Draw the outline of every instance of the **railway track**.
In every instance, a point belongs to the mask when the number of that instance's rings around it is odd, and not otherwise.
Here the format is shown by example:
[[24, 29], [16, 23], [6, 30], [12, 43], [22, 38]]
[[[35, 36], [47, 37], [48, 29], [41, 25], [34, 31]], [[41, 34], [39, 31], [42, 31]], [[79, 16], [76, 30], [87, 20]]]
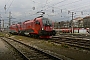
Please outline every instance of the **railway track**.
[[82, 38], [78, 38], [75, 36], [55, 36], [52, 38], [52, 42], [54, 42], [60, 44], [64, 44], [72, 46], [81, 48], [85, 49], [90, 50], [90, 39]]
[[20, 55], [24, 60], [64, 60], [53, 55], [47, 53], [43, 51], [37, 49], [31, 46], [27, 45], [23, 43], [10, 38], [2, 37], [0, 38], [2, 39], [14, 48]]

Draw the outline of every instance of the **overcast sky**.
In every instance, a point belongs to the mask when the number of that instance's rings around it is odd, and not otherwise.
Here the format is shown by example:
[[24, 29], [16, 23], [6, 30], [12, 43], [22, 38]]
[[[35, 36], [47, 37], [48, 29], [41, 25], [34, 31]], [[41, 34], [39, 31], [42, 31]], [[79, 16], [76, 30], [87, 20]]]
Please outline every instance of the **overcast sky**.
[[[18, 22], [23, 21], [30, 19], [33, 19], [38, 16], [40, 15], [38, 14], [37, 13], [37, 12], [42, 10], [46, 13], [45, 14], [44, 16], [49, 18], [54, 21], [65, 21], [69, 20], [69, 22], [72, 18], [71, 19], [72, 13], [73, 11], [74, 13], [74, 18], [79, 17], [84, 17], [90, 15], [90, 0], [0, 0], [0, 12], [2, 19], [3, 19], [8, 22], [8, 18], [7, 17], [9, 16], [9, 12], [11, 12], [12, 17], [17, 19], [12, 19], [12, 23], [14, 21], [20, 21]], [[6, 12], [4, 8], [5, 7], [6, 4]], [[68, 12], [68, 11], [70, 11], [69, 15]], [[35, 7], [35, 9], [32, 8]]]

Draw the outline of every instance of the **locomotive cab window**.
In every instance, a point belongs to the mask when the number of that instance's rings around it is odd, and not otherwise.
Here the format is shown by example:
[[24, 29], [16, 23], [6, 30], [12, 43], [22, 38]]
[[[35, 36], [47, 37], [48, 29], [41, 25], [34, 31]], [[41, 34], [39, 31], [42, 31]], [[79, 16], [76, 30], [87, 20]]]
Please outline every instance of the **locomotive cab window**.
[[42, 21], [44, 26], [52, 26], [52, 21], [47, 18], [43, 18]]
[[39, 24], [40, 26], [40, 22], [39, 21], [35, 21], [35, 24]]

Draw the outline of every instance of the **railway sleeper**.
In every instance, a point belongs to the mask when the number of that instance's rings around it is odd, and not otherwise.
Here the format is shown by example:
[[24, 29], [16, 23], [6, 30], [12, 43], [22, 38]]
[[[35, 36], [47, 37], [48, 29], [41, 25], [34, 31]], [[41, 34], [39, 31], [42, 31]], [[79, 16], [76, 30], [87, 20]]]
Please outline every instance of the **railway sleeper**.
[[[41, 55], [43, 53], [46, 55], [43, 55], [49, 57], [46, 59], [50, 58], [52, 58], [54, 60], [54, 59], [61, 60], [61, 59], [57, 57], [47, 53], [44, 53], [44, 52], [40, 50], [41, 51], [37, 50], [37, 47], [36, 49], [30, 46], [28, 46], [24, 44], [24, 45], [28, 47], [31, 47], [30, 50], [31, 48], [39, 53], [40, 51]], [[22, 42], [16, 41], [17, 42], [21, 44], [23, 44]], [[13, 40], [15, 41], [14, 38]], [[11, 39], [10, 37], [9, 39]], [[41, 60], [40, 58], [39, 60]], [[49, 60], [50, 60], [51, 59], [49, 59]]]
[[90, 44], [85, 44], [85, 46], [89, 46], [90, 48]]

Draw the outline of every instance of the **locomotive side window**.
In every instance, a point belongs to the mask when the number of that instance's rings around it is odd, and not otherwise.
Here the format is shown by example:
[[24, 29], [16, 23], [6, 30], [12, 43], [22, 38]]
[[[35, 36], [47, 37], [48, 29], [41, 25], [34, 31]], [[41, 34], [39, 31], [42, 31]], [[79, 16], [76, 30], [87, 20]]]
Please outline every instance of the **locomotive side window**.
[[43, 25], [48, 26], [52, 26], [52, 21], [47, 18], [44, 18], [42, 19]]

